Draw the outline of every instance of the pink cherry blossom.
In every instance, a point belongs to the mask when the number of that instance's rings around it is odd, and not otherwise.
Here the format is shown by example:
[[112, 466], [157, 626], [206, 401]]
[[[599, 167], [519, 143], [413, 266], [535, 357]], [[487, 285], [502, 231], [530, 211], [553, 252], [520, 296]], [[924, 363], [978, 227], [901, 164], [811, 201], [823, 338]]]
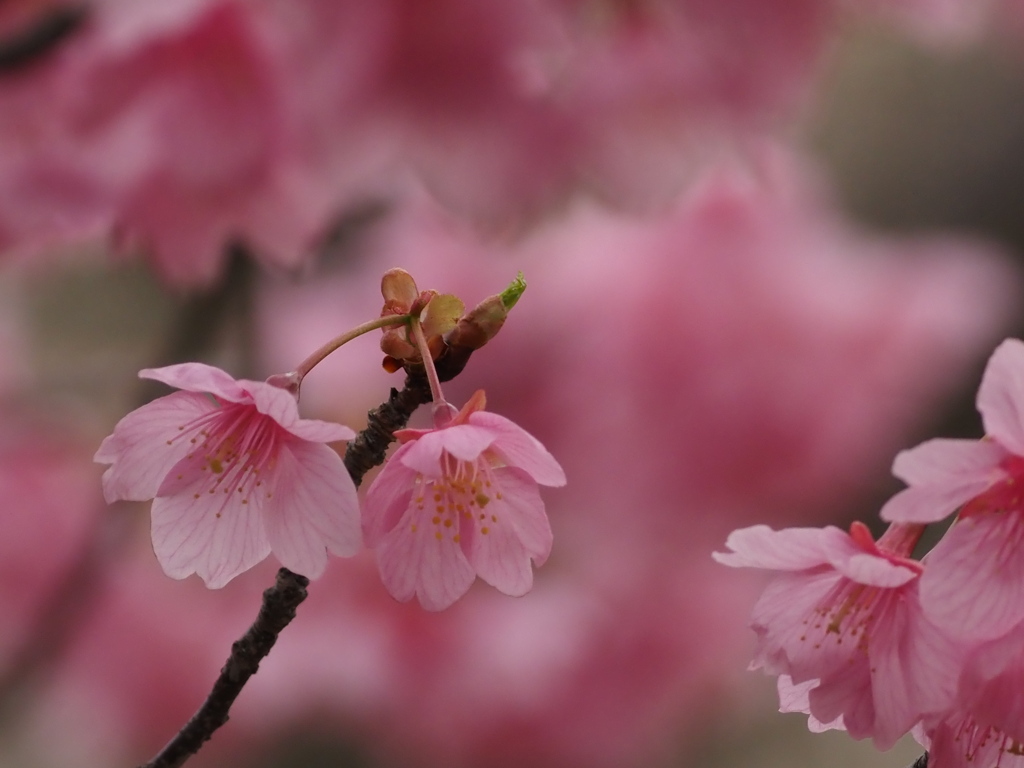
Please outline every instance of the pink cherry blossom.
[[769, 585], [755, 607], [751, 624], [759, 639], [751, 669], [762, 668], [769, 674], [788, 675], [796, 686], [816, 679], [819, 683], [806, 691], [808, 710], [818, 724], [828, 724], [839, 719], [854, 738], [872, 737], [878, 749], [888, 749], [926, 714], [944, 711], [952, 703], [958, 671], [959, 647], [925, 618], [916, 595], [922, 566], [887, 549], [885, 537], [876, 545], [863, 525], [855, 523], [848, 534], [832, 526], [821, 529], [800, 528], [775, 531], [761, 525], [734, 531], [726, 541], [731, 553], [714, 553], [715, 559], [729, 566], [767, 568], [785, 572]]
[[405, 602], [416, 595], [427, 610], [443, 610], [467, 591], [477, 575], [506, 595], [521, 596], [531, 589], [533, 582], [531, 561], [541, 566], [550, 553], [553, 538], [537, 485], [564, 486], [566, 476], [557, 462], [537, 440], [506, 418], [484, 411], [484, 393], [480, 390], [446, 425], [427, 430], [403, 430], [395, 434], [403, 443], [369, 489], [364, 506], [364, 531], [368, 545], [376, 550], [384, 585], [395, 598]]
[[979, 723], [970, 715], [958, 710], [941, 718], [927, 721], [923, 729], [927, 736], [929, 755], [928, 765], [934, 768], [1024, 768], [1024, 745], [997, 728]]
[[1024, 619], [1024, 497], [1019, 493], [1024, 471], [1024, 342], [1009, 338], [994, 351], [984, 374], [976, 402], [988, 435], [981, 441], [936, 439], [898, 454], [892, 471], [910, 486], [892, 498], [880, 512], [886, 520], [905, 522], [934, 522], [960, 509], [959, 518], [929, 555], [930, 566], [922, 580], [921, 594], [925, 609], [934, 620], [955, 631], [981, 639], [1000, 636]]
[[184, 390], [155, 400], [125, 416], [96, 451], [96, 461], [112, 465], [103, 474], [103, 489], [107, 501], [152, 499], [152, 540], [157, 557], [168, 576], [181, 579], [195, 572], [212, 588], [220, 587], [273, 552], [285, 567], [310, 577], [321, 575], [329, 553], [349, 557], [361, 547], [356, 489], [338, 454], [323, 443], [354, 438], [354, 432], [342, 425], [299, 418], [296, 398], [284, 390], [262, 382], [236, 380], [217, 368], [196, 362], [140, 371], [140, 377], [157, 380]]

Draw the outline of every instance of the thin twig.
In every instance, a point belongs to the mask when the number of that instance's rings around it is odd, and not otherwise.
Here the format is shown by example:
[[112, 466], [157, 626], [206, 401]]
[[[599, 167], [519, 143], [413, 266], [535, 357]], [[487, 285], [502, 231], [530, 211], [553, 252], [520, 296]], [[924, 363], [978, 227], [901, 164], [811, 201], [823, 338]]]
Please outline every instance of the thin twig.
[[260, 661], [270, 652], [280, 633], [295, 618], [297, 606], [306, 599], [309, 580], [282, 567], [278, 572], [275, 585], [264, 592], [262, 605], [256, 620], [243, 637], [234, 643], [229, 657], [205, 702], [179, 733], [146, 767], [175, 768], [184, 764], [216, 730], [227, 722], [230, 708], [248, 680], [258, 670]]
[[[214, 732], [228, 721], [230, 708], [248, 680], [258, 669], [260, 661], [269, 653], [281, 631], [295, 618], [297, 606], [307, 597], [308, 579], [283, 568], [278, 571], [276, 585], [264, 592], [262, 607], [254, 624], [239, 641], [234, 643], [229, 657], [205, 702], [178, 734], [148, 763], [140, 768], [178, 768], [208, 740]], [[369, 424], [348, 446], [343, 461], [357, 487], [369, 469], [382, 463], [388, 446], [393, 440], [395, 431], [405, 426], [413, 412], [430, 397], [426, 381], [419, 376], [408, 376], [402, 391], [391, 389], [389, 400], [369, 413]]]

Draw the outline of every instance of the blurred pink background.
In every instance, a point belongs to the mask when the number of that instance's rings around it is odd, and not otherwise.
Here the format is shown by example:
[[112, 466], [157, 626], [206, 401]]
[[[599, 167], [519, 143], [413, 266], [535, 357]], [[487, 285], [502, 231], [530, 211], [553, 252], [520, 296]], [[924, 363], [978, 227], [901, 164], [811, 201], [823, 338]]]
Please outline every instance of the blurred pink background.
[[[393, 601], [382, 587], [371, 552], [332, 562], [237, 703], [229, 722], [190, 764], [262, 768], [376, 766], [631, 768], [635, 766], [904, 766], [920, 751], [910, 742], [883, 756], [839, 733], [809, 735], [799, 715], [778, 715], [772, 682], [745, 670], [752, 643], [746, 620], [762, 581], [715, 565], [709, 556], [735, 527], [867, 523], [896, 484], [888, 475], [894, 452], [932, 434], [978, 435], [970, 399], [983, 362], [1000, 338], [1021, 333], [1024, 178], [1024, 6], [1012, 0], [442, 0], [428, 7], [410, 0], [187, 0], [170, 5], [111, 0], [10, 0], [0, 6], [0, 473], [4, 535], [0, 539], [0, 766], [131, 766], [148, 760], [193, 714], [274, 577], [273, 558], [218, 591], [164, 577], [150, 549], [147, 505], [103, 505], [93, 452], [121, 415], [159, 393], [136, 380], [138, 368], [199, 359], [251, 379], [289, 370], [324, 341], [380, 313], [380, 275], [400, 265], [423, 287], [459, 294], [470, 307], [523, 271], [529, 287], [501, 332], [445, 390], [456, 404], [483, 387], [490, 407], [537, 435], [564, 466], [569, 485], [543, 491], [555, 536], [554, 551], [525, 598], [507, 598], [481, 584], [442, 614]], [[302, 414], [359, 427], [402, 377], [382, 371], [376, 334], [348, 345], [314, 370], [302, 386]]]

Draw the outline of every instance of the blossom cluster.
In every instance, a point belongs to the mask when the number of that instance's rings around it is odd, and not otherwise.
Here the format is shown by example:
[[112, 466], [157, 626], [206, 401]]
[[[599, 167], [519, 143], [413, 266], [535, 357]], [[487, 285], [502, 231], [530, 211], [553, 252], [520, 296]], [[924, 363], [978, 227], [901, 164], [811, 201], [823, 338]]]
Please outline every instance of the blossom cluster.
[[[879, 749], [887, 749], [909, 731], [928, 748], [930, 768], [1015, 768], [1024, 765], [1024, 493], [1024, 341], [1009, 338], [994, 351], [983, 377], [976, 402], [987, 434], [981, 440], [934, 439], [898, 454], [892, 471], [909, 486], [885, 503], [879, 514], [890, 526], [877, 542], [863, 523], [854, 522], [848, 533], [835, 527], [774, 530], [759, 525], [734, 531], [727, 540], [728, 552], [713, 555], [725, 565], [782, 571], [758, 600], [751, 621], [758, 640], [751, 667], [777, 676], [781, 710], [807, 712], [811, 729], [845, 728], [854, 738], [872, 738]], [[955, 514], [956, 518], [937, 544], [918, 560], [913, 555], [926, 526]]]
[[[560, 486], [566, 482], [563, 470], [542, 444], [507, 418], [484, 411], [485, 397], [481, 390], [457, 413], [434, 389], [435, 426], [431, 429], [397, 431], [401, 446], [373, 482], [360, 509], [356, 487], [339, 454], [327, 443], [354, 439], [355, 433], [344, 425], [299, 417], [298, 394], [302, 373], [273, 376], [266, 382], [236, 380], [222, 370], [200, 362], [140, 371], [140, 377], [159, 381], [181, 390], [148, 403], [123, 417], [95, 454], [96, 461], [109, 465], [102, 478], [106, 501], [152, 499], [152, 544], [165, 573], [180, 580], [195, 572], [210, 588], [219, 588], [273, 553], [284, 567], [314, 579], [324, 572], [329, 554], [346, 557], [357, 553], [365, 542], [376, 550], [385, 588], [402, 602], [417, 596], [425, 608], [438, 611], [451, 605], [468, 590], [477, 575], [506, 594], [520, 596], [532, 588], [532, 562], [540, 566], [550, 554], [552, 535], [537, 485]], [[393, 269], [384, 278], [385, 316], [393, 315], [395, 286], [408, 289], [410, 309], [419, 300], [424, 319], [435, 304], [450, 308], [457, 298], [418, 291], [407, 273]], [[449, 325], [456, 342], [459, 328], [475, 320], [475, 309], [460, 326], [458, 312]], [[392, 350], [394, 329], [386, 332], [382, 347]], [[521, 294], [521, 279], [512, 286]], [[428, 355], [418, 362], [433, 365]]]

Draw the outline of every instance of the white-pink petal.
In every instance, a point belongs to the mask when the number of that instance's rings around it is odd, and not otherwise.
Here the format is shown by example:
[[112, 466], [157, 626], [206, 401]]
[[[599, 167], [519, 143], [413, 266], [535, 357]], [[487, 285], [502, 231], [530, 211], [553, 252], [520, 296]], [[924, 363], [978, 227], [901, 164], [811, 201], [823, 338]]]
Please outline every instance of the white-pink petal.
[[154, 499], [152, 506], [152, 541], [158, 561], [169, 576], [180, 579], [196, 572], [209, 588], [220, 588], [236, 576], [254, 566], [270, 554], [271, 548], [263, 527], [259, 503], [242, 504], [238, 494], [204, 493], [197, 483], [195, 492], [182, 491], [174, 495]]
[[256, 410], [272, 419], [280, 426], [290, 431], [299, 420], [298, 403], [294, 394], [282, 388], [263, 382], [240, 380], [239, 385], [243, 387], [247, 395], [247, 399], [252, 402]]
[[901, 586], [915, 579], [918, 575], [917, 571], [905, 566], [894, 563], [885, 558], [871, 553], [861, 552], [846, 558], [844, 562], [833, 563], [839, 572], [848, 578], [860, 584], [869, 585], [882, 588], [892, 588]]
[[424, 436], [421, 440], [433, 441], [438, 440], [448, 454], [459, 460], [474, 463], [481, 455], [494, 441], [496, 436], [489, 430], [467, 424], [461, 424], [445, 428]]
[[269, 484], [275, 496], [264, 503], [263, 522], [273, 552], [286, 568], [311, 578], [319, 577], [326, 566], [328, 552], [340, 556], [353, 556], [362, 546], [361, 524], [356, 489], [340, 457], [326, 445], [292, 441], [279, 446], [274, 476]]
[[888, 522], [909, 524], [914, 523], [926, 524], [936, 522], [947, 517], [969, 501], [982, 493], [992, 484], [988, 481], [982, 481], [975, 484], [955, 486], [911, 487], [897, 493], [884, 504], [879, 513], [882, 519]]
[[824, 528], [790, 528], [776, 531], [765, 525], [757, 525], [732, 531], [727, 538], [726, 545], [733, 552], [711, 554], [718, 563], [734, 567], [749, 567], [788, 571], [806, 570], [827, 563], [829, 559], [829, 552], [834, 552], [836, 548], [842, 548], [851, 553], [854, 546], [847, 533], [831, 526]]
[[980, 482], [991, 482], [1000, 463], [1009, 455], [1006, 449], [991, 440], [975, 440], [936, 438], [899, 453], [893, 463], [893, 474], [911, 486], [938, 485], [957, 486]]
[[201, 363], [189, 362], [158, 368], [143, 369], [138, 374], [140, 378], [152, 379], [184, 391], [208, 393], [226, 401], [239, 402], [246, 398], [246, 391], [235, 379], [221, 369]]
[[94, 461], [110, 464], [103, 474], [102, 482], [105, 501], [128, 500], [141, 501], [153, 498], [169, 470], [186, 455], [191, 446], [187, 439], [181, 439], [180, 427], [216, 408], [206, 396], [190, 392], [177, 392], [157, 399], [129, 413], [119, 421], [111, 435], [104, 439], [94, 457]]
[[501, 492], [502, 499], [493, 498], [486, 511], [496, 515], [502, 515], [501, 520], [507, 520], [514, 528], [517, 535], [537, 567], [543, 565], [550, 553], [553, 542], [553, 535], [538, 485], [524, 470], [505, 466], [494, 471], [494, 487]]
[[926, 615], [937, 624], [956, 636], [981, 640], [994, 638], [1008, 631], [1024, 619], [1024, 525], [1019, 512], [976, 514], [957, 520], [926, 558], [926, 568], [921, 580], [921, 599]]
[[411, 530], [414, 520], [411, 512], [405, 515], [395, 528], [381, 541], [376, 550], [382, 581], [388, 592], [399, 601], [407, 601], [416, 595], [424, 609], [438, 611], [447, 608], [468, 591], [476, 575], [457, 543], [450, 537], [436, 538], [433, 530], [421, 525], [416, 531]]
[[469, 423], [486, 428], [497, 437], [492, 448], [500, 454], [508, 465], [518, 467], [528, 473], [538, 484], [553, 487], [565, 486], [566, 480], [564, 471], [555, 459], [539, 441], [512, 421], [497, 414], [484, 411], [476, 411], [469, 416]]
[[410, 505], [414, 491], [417, 472], [401, 463], [401, 454], [414, 444], [409, 443], [400, 447], [375, 478], [366, 494], [362, 510], [363, 532], [367, 547], [376, 547], [382, 537], [396, 526]]
[[1016, 339], [1007, 339], [999, 345], [989, 360], [978, 391], [977, 404], [987, 434], [1018, 456], [1024, 456], [1024, 343]]
[[533, 576], [530, 555], [519, 536], [518, 532], [509, 520], [504, 519], [505, 508], [499, 508], [502, 515], [496, 522], [479, 526], [467, 525], [462, 528], [462, 548], [470, 565], [483, 580], [503, 593], [512, 596], [523, 596], [533, 587]]

